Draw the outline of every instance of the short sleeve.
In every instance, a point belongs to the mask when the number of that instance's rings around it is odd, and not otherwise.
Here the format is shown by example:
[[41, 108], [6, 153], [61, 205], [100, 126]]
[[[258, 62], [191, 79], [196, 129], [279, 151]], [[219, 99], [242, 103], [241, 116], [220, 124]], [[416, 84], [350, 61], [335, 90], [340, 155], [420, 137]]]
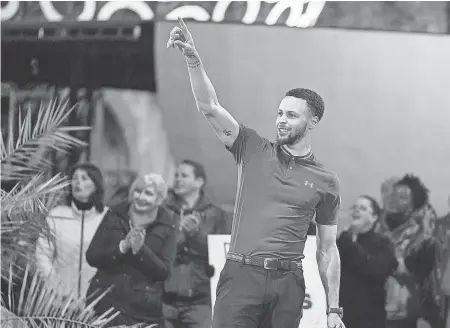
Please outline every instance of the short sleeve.
[[319, 205], [316, 212], [316, 220], [317, 224], [322, 225], [336, 225], [338, 220], [338, 215], [341, 203], [340, 190], [340, 186], [339, 179], [334, 175], [328, 186], [328, 190], [323, 201]]
[[233, 155], [235, 159], [237, 164], [242, 164], [246, 163], [251, 156], [259, 146], [263, 143], [264, 139], [255, 131], [253, 129], [249, 128], [242, 124], [239, 124], [239, 131], [238, 135], [236, 139], [231, 147], [226, 147]]

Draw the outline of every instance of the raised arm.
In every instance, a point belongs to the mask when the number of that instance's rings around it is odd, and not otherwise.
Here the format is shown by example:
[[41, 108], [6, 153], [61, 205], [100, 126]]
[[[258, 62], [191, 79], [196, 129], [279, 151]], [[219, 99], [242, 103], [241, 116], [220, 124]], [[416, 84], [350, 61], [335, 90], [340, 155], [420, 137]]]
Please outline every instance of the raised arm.
[[238, 136], [239, 130], [239, 124], [226, 109], [220, 105], [216, 92], [204, 68], [202, 61], [194, 44], [192, 36], [183, 20], [179, 17], [179, 26], [174, 27], [171, 32], [167, 47], [177, 47], [184, 55], [188, 67], [193, 94], [196, 102], [197, 108], [205, 117], [219, 138], [226, 146], [231, 147]]

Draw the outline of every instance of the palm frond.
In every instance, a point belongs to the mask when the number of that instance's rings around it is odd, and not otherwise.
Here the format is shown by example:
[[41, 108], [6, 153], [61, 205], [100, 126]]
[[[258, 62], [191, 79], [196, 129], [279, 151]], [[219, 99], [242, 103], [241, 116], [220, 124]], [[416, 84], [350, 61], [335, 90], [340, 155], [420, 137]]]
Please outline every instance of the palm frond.
[[72, 147], [84, 146], [86, 143], [72, 136], [72, 132], [88, 130], [88, 127], [64, 127], [63, 125], [68, 116], [74, 110], [75, 106], [67, 110], [67, 102], [60, 104], [54, 99], [47, 105], [41, 104], [40, 108], [34, 112], [30, 107], [23, 118], [21, 109], [19, 113], [16, 138], [10, 135], [6, 142], [0, 134], [1, 181], [8, 183], [8, 188], [0, 191], [1, 201], [1, 223], [0, 230], [2, 257], [1, 266], [2, 291], [1, 304], [1, 327], [40, 327], [62, 327], [66, 328], [91, 327], [102, 327], [113, 319], [118, 313], [111, 309], [100, 316], [96, 315], [92, 307], [109, 291], [105, 292], [86, 306], [85, 299], [78, 299], [75, 292], [67, 297], [59, 294], [59, 290], [63, 289], [54, 284], [47, 284], [35, 268], [34, 253], [37, 237], [44, 235], [51, 241], [55, 239], [45, 220], [49, 209], [55, 205], [61, 197], [64, 189], [69, 183], [63, 175], [49, 176], [49, 169], [53, 164], [48, 155], [51, 150], [66, 152]]
[[34, 247], [39, 236], [43, 236], [53, 244], [54, 240], [54, 236], [45, 219], [48, 213], [48, 209], [53, 208], [58, 202], [63, 194], [62, 190], [68, 183], [67, 179], [61, 175], [57, 175], [49, 179], [44, 179], [43, 174], [39, 174], [27, 183], [18, 183], [9, 193], [2, 190], [1, 197], [1, 224], [0, 229], [2, 256], [1, 267], [1, 277], [4, 279], [11, 265], [18, 268], [14, 272], [20, 272], [20, 267], [34, 261]]
[[66, 177], [61, 174], [58, 174], [48, 179], [43, 178], [45, 174], [41, 172], [31, 178], [30, 182], [24, 183], [20, 182], [16, 184], [12, 190], [8, 193], [3, 191], [1, 197], [1, 208], [2, 216], [5, 214], [10, 215], [15, 212], [30, 212], [37, 213], [46, 212], [48, 207], [47, 206], [55, 202], [57, 193], [67, 186], [69, 182]]
[[12, 279], [13, 273], [9, 275], [9, 282], [8, 295], [2, 295], [2, 311], [9, 314], [5, 317], [1, 317], [1, 326], [12, 326], [20, 324], [24, 327], [65, 327], [70, 328], [87, 327], [102, 327], [116, 317], [119, 313], [112, 308], [98, 317], [93, 310], [93, 307], [105, 296], [108, 291], [106, 291], [99, 296], [86, 307], [84, 299], [78, 299], [75, 293], [67, 296], [60, 295], [57, 291], [58, 288], [48, 288], [38, 272], [31, 274], [27, 266], [20, 290], [12, 288], [15, 282]]
[[7, 142], [0, 136], [2, 180], [19, 180], [26, 179], [48, 168], [53, 164], [46, 157], [49, 149], [65, 152], [70, 148], [76, 146], [86, 146], [86, 142], [80, 140], [72, 136], [70, 132], [90, 130], [90, 127], [67, 127], [62, 126], [64, 122], [76, 106], [67, 109], [68, 101], [61, 103], [54, 99], [49, 102], [45, 107], [43, 102], [35, 113], [29, 107], [23, 120], [19, 109], [18, 130], [18, 136], [16, 140], [10, 135]]
[[[2, 274], [6, 269], [7, 271], [10, 264], [17, 265], [22, 262], [31, 261], [35, 250], [34, 248], [39, 237], [42, 237], [46, 239], [52, 244], [54, 244], [54, 236], [45, 219], [47, 217], [42, 213], [30, 213], [16, 213], [11, 220], [7, 220], [3, 219], [0, 228], [1, 244], [2, 262], [1, 260]], [[25, 260], [20, 261], [21, 257]]]

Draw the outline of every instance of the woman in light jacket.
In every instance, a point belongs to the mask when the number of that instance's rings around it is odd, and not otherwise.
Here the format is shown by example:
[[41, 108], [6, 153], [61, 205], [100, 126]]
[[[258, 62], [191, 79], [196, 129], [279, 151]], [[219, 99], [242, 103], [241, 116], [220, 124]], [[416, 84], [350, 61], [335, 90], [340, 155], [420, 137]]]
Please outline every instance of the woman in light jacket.
[[102, 173], [96, 166], [86, 163], [74, 165], [68, 176], [71, 180], [70, 191], [67, 198], [66, 205], [57, 206], [50, 211], [47, 217], [47, 222], [54, 236], [54, 240], [50, 241], [45, 237], [41, 236], [38, 240], [36, 250], [36, 264], [47, 285], [56, 290], [59, 295], [66, 297], [73, 295], [84, 298], [91, 279], [95, 273], [95, 269], [86, 262], [85, 254], [100, 223], [108, 210], [103, 204], [104, 192], [104, 185]]

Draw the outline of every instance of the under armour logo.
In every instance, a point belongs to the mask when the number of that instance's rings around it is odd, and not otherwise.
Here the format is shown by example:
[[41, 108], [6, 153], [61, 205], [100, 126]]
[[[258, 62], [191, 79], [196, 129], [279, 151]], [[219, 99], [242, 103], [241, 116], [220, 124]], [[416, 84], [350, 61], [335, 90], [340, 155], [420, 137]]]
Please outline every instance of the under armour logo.
[[305, 181], [305, 186], [310, 186], [308, 187], [313, 188], [314, 184], [309, 182], [310, 181]]

